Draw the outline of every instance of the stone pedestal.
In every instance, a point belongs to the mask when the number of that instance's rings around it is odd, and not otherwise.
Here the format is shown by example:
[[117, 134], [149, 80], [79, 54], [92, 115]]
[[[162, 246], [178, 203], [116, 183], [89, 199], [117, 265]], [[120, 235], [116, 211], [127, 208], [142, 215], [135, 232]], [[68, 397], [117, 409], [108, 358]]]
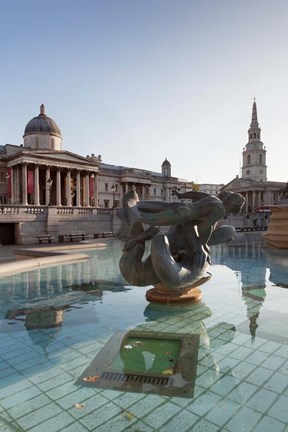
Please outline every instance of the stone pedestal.
[[280, 203], [278, 208], [274, 208], [271, 215], [270, 220], [267, 231], [264, 235], [265, 242], [270, 245], [280, 249], [288, 249], [288, 200], [286, 199]]
[[155, 287], [151, 289], [146, 292], [146, 297], [147, 301], [158, 303], [194, 303], [200, 301], [202, 297], [202, 294], [199, 286], [207, 282], [211, 278], [211, 274], [208, 273], [196, 282], [184, 288], [180, 288], [176, 290], [170, 289], [161, 283], [155, 285]]

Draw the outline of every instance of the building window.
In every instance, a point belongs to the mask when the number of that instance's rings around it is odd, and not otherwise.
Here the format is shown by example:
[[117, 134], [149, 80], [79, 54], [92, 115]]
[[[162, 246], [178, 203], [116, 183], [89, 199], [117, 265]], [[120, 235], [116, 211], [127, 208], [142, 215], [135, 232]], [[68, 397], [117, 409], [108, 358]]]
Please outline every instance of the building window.
[[262, 164], [262, 154], [260, 154], [259, 157], [259, 163]]
[[104, 206], [105, 208], [109, 208], [109, 200], [104, 200]]
[[248, 155], [247, 158], [247, 164], [251, 164], [251, 155]]
[[162, 188], [161, 189], [161, 196], [163, 196], [164, 192]]
[[105, 192], [108, 192], [108, 183], [105, 183]]
[[154, 190], [154, 196], [156, 196], [157, 192], [155, 187]]
[[248, 176], [250, 174], [250, 170], [247, 170], [246, 173]]
[[55, 150], [55, 139], [53, 138], [51, 138], [51, 149], [54, 150]]

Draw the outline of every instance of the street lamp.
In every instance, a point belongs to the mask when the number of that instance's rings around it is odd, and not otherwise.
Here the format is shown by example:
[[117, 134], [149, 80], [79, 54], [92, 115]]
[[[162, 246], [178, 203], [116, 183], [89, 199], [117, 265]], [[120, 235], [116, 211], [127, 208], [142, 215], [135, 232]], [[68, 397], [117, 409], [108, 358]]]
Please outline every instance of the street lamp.
[[113, 196], [112, 198], [113, 202], [112, 200], [113, 203], [112, 208], [116, 207], [115, 206], [115, 196], [116, 186], [114, 183], [111, 187], [112, 192]]
[[49, 180], [48, 178], [47, 182], [49, 194], [49, 205], [51, 205], [51, 192], [53, 181], [49, 176]]

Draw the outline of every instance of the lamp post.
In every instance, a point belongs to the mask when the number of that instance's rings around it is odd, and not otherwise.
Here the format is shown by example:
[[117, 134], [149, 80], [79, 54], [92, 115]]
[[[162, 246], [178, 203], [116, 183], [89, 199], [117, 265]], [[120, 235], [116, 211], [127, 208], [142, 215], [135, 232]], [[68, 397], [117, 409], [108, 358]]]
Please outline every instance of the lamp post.
[[112, 208], [116, 207], [115, 206], [115, 196], [116, 186], [114, 183], [111, 187], [112, 193], [112, 203], [113, 201]]
[[51, 192], [53, 181], [50, 177], [47, 181], [48, 188], [49, 194], [49, 204], [47, 205], [51, 205]]

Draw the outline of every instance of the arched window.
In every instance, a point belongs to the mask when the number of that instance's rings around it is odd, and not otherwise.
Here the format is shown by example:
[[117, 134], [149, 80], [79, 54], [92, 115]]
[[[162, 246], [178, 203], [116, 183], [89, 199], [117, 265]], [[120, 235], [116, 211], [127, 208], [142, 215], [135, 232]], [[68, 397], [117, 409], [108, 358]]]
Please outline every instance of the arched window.
[[259, 154], [259, 163], [262, 164], [262, 154]]
[[248, 155], [247, 158], [247, 164], [251, 164], [251, 155]]
[[51, 138], [51, 149], [54, 150], [55, 150], [55, 139], [53, 138]]

